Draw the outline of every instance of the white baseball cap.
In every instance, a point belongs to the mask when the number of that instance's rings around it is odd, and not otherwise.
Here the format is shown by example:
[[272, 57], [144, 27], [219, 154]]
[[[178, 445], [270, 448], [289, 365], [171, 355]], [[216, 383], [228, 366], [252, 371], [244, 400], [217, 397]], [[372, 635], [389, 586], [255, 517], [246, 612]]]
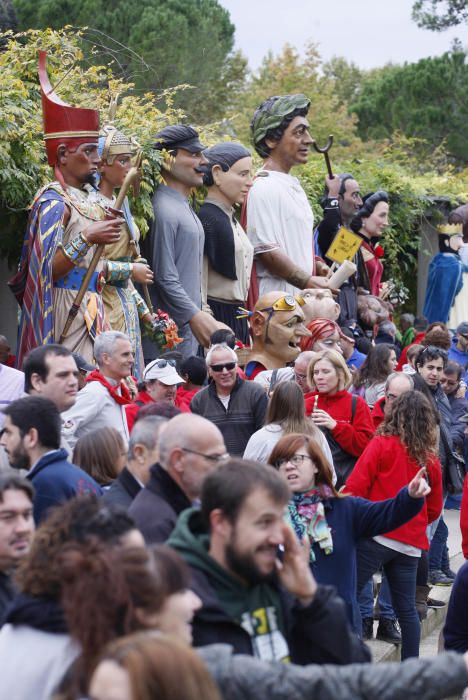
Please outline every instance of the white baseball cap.
[[173, 360], [162, 359], [155, 359], [146, 366], [143, 376], [144, 381], [151, 380], [157, 380], [164, 384], [169, 386], [184, 383], [184, 380], [176, 371]]

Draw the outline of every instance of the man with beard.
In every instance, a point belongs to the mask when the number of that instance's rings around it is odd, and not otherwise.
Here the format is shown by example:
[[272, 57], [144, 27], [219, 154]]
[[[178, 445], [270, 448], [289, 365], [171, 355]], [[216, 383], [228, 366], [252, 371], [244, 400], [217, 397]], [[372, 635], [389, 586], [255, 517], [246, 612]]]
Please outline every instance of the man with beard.
[[[203, 167], [208, 162], [201, 152], [206, 148], [200, 142], [197, 131], [191, 126], [175, 125], [165, 127], [156, 135], [154, 148], [165, 152], [165, 158], [162, 164], [164, 183], [159, 185], [153, 199], [154, 216], [149, 254], [154, 272], [155, 282], [150, 291], [154, 307], [164, 309], [177, 322], [179, 334], [185, 341], [177, 348], [187, 357], [198, 353], [199, 344], [208, 348], [210, 335], [221, 326], [210, 314], [201, 310], [202, 302], [201, 282], [203, 265], [204, 239], [203, 227], [188, 200], [191, 191], [203, 184]], [[156, 352], [145, 343], [145, 355], [147, 360], [154, 359]]]
[[33, 500], [34, 490], [31, 484], [25, 479], [14, 474], [8, 474], [0, 477], [0, 626], [6, 608], [15, 595], [15, 590], [12, 579], [14, 571], [19, 563], [28, 553], [34, 532], [33, 507]]
[[[369, 660], [369, 651], [352, 632], [348, 624], [344, 604], [331, 587], [316, 584], [309, 566], [309, 547], [300, 544], [292, 530], [284, 523], [284, 510], [290, 498], [289, 488], [271, 467], [245, 460], [233, 459], [220, 467], [206, 478], [202, 488], [201, 509], [190, 509], [181, 514], [169, 542], [182, 556], [190, 566], [193, 574], [193, 589], [204, 603], [194, 616], [193, 628], [194, 646], [203, 646], [215, 642], [231, 644], [235, 653], [247, 654], [267, 661], [291, 661], [298, 664], [315, 663], [344, 664]], [[281, 549], [281, 562], [276, 558]]]
[[4, 447], [12, 468], [29, 470], [26, 477], [33, 485], [35, 490], [34, 505], [34, 517], [36, 524], [46, 516], [48, 509], [80, 494], [89, 493], [101, 495], [101, 488], [89, 475], [78, 467], [68, 462], [66, 449], [60, 448], [61, 421], [59, 412], [54, 403], [48, 399], [38, 396], [30, 396], [14, 401], [4, 409], [5, 421], [0, 440], [0, 444]]
[[[341, 225], [350, 230], [350, 223], [363, 203], [360, 193], [359, 185], [350, 173], [343, 173], [333, 178], [326, 177], [325, 194], [322, 204], [324, 211], [324, 216], [316, 230], [316, 253], [321, 255], [330, 266], [334, 262], [325, 256], [333, 240]], [[338, 299], [341, 309], [340, 326], [349, 320], [357, 320], [356, 280], [354, 276], [341, 286]]]
[[[92, 183], [100, 160], [97, 148], [99, 131], [99, 115], [97, 110], [71, 107], [62, 102], [51, 87], [46, 69], [46, 52], [40, 51], [39, 71], [44, 123], [44, 134], [49, 165], [54, 168], [55, 180], [39, 190], [32, 204], [18, 272], [9, 283], [21, 307], [21, 314], [17, 350], [17, 366], [21, 368], [24, 357], [34, 347], [59, 341], [71, 308], [92, 259], [96, 245], [116, 242], [120, 238], [121, 219], [104, 220], [105, 211], [95, 203], [90, 202], [84, 186]], [[104, 314], [100, 289], [100, 275], [104, 263], [100, 263], [89, 281], [82, 303], [63, 342], [65, 346], [82, 355], [90, 363], [93, 359], [93, 341], [104, 326]]]

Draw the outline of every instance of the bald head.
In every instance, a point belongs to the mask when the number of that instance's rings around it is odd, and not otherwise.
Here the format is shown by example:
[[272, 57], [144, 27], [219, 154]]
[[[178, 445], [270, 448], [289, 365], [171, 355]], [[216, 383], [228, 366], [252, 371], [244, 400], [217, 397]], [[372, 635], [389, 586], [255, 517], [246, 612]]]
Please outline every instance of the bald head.
[[296, 382], [300, 387], [304, 394], [311, 390], [307, 382], [307, 371], [309, 363], [316, 354], [315, 352], [308, 350], [310, 351], [304, 351], [299, 354], [294, 363], [294, 378]]
[[204, 478], [218, 466], [219, 458], [223, 459], [226, 455], [226, 448], [222, 434], [215, 425], [203, 417], [193, 414], [184, 413], [173, 418], [161, 429], [159, 446], [160, 464], [185, 493], [189, 500], [193, 500], [199, 497]]
[[385, 416], [389, 415], [394, 402], [401, 394], [414, 390], [414, 384], [413, 380], [409, 374], [402, 372], [395, 372], [388, 376], [385, 386], [385, 393], [384, 412]]

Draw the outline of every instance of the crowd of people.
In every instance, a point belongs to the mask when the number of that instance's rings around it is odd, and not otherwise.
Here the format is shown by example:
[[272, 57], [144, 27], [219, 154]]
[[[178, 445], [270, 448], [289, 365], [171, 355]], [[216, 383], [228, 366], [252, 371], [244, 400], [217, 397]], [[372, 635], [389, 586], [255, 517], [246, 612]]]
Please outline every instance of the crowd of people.
[[[3, 695], [16, 700], [151, 700], [271, 698], [432, 700], [462, 692], [468, 684], [468, 563], [455, 575], [450, 566], [443, 504], [460, 508], [464, 552], [468, 558], [468, 497], [464, 483], [468, 444], [468, 320], [453, 325], [452, 305], [461, 308], [459, 279], [445, 316], [437, 320], [397, 313], [388, 302], [380, 238], [389, 221], [391, 196], [382, 190], [362, 197], [356, 179], [348, 173], [326, 178], [322, 220], [316, 228], [310, 203], [291, 169], [306, 162], [312, 140], [307, 119], [310, 102], [303, 94], [266, 99], [252, 117], [252, 144], [264, 163], [253, 179], [251, 151], [230, 140], [205, 149], [195, 128], [180, 124], [163, 128], [154, 138], [154, 148], [161, 151], [164, 180], [154, 194], [154, 220], [146, 245], [149, 264], [140, 254], [139, 233], [123, 195], [133, 171], [134, 141], [109, 124], [99, 129], [98, 112], [65, 106], [50, 88], [43, 54], [40, 68], [47, 155], [57, 178], [35, 196], [18, 273], [11, 284], [22, 309], [15, 366], [5, 337], [0, 339], [1, 458], [0, 489], [0, 652]], [[445, 606], [430, 594], [440, 586], [454, 586], [443, 637], [447, 651], [432, 659], [419, 659], [420, 627], [430, 608]], [[347, 278], [334, 288], [332, 247], [343, 228], [359, 239]], [[367, 643], [375, 637], [401, 646], [401, 665], [373, 664]], [[440, 231], [442, 256], [457, 256], [461, 227], [456, 218]], [[207, 194], [197, 214], [188, 198], [193, 189], [205, 185]], [[381, 572], [382, 582], [374, 605], [374, 574]]]

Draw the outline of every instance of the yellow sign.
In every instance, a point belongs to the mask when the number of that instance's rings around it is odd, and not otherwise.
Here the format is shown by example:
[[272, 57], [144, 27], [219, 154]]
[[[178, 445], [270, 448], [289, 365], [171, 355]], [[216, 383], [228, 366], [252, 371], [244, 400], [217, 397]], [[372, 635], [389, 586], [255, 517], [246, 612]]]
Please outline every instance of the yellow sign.
[[359, 249], [362, 239], [358, 236], [344, 227], [340, 227], [331, 245], [326, 253], [326, 256], [335, 262], [341, 264], [346, 260], [352, 260]]

